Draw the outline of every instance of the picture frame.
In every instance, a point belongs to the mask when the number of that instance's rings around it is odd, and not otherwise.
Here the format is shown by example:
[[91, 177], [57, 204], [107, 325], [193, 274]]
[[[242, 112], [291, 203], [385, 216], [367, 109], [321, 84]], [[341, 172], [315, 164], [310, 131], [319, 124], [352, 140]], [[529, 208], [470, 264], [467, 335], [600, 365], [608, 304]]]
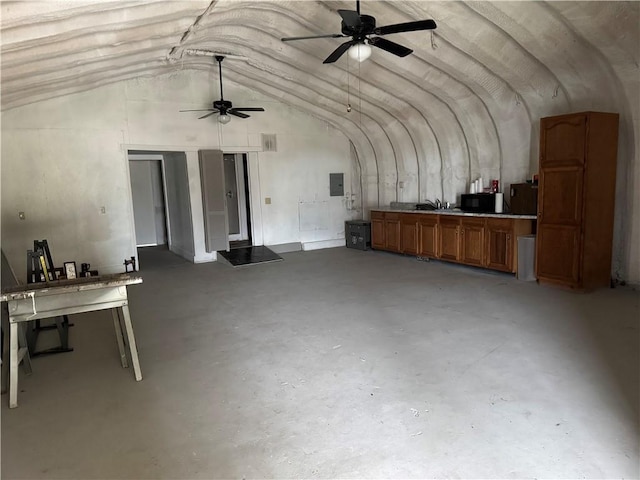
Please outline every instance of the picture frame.
[[67, 279], [76, 279], [77, 277], [77, 270], [75, 261], [70, 261], [72, 262], [64, 262], [64, 269], [66, 276]]
[[60, 267], [58, 267], [54, 269], [54, 272], [55, 280], [61, 280], [66, 279], [65, 269]]

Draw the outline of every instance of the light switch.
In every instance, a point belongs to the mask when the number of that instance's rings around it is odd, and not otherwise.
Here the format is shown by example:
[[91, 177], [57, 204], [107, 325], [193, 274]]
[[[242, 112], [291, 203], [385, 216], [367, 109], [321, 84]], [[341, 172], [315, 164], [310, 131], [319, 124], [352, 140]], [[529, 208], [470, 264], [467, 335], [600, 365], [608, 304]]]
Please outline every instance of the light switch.
[[271, 205], [271, 199], [270, 197], [266, 197], [265, 200], [265, 204], [269, 205], [270, 203]]

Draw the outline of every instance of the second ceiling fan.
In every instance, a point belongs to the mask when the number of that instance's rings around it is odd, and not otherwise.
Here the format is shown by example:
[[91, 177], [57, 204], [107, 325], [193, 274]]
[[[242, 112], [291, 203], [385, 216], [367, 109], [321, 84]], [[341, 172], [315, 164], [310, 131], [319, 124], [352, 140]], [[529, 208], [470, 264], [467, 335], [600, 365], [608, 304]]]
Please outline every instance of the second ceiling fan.
[[212, 108], [207, 109], [181, 110], [179, 112], [202, 111], [210, 112], [198, 118], [203, 119], [219, 112], [218, 122], [224, 124], [228, 123], [230, 119], [229, 115], [233, 115], [242, 118], [249, 118], [250, 116], [243, 112], [251, 111], [264, 112], [264, 108], [260, 107], [233, 107], [232, 102], [224, 99], [223, 95], [222, 76], [222, 70], [221, 63], [225, 57], [221, 55], [216, 55], [215, 58], [218, 63], [220, 88], [220, 100], [213, 101]]
[[357, 60], [362, 61], [370, 56], [371, 52], [370, 44], [400, 57], [405, 57], [414, 51], [404, 46], [381, 37], [388, 34], [435, 29], [437, 26], [434, 20], [430, 19], [389, 25], [376, 28], [376, 17], [360, 14], [360, 1], [356, 0], [356, 10], [338, 10], [338, 14], [342, 17], [341, 28], [342, 33], [297, 37], [287, 37], [280, 39], [284, 42], [320, 38], [332, 38], [353, 37], [348, 41], [342, 44], [337, 48], [324, 60], [325, 64], [332, 63], [339, 59], [345, 52], [349, 51], [350, 56]]

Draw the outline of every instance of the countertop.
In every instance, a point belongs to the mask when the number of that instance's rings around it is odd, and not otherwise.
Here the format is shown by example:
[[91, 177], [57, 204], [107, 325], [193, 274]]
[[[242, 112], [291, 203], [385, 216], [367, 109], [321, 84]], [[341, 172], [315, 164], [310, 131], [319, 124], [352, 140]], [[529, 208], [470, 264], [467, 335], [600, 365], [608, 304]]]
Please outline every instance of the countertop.
[[479, 213], [463, 212], [462, 210], [454, 209], [424, 210], [419, 210], [397, 209], [389, 207], [382, 207], [378, 208], [372, 208], [371, 211], [406, 213], [433, 214], [442, 215], [454, 215], [458, 216], [481, 217], [504, 218], [531, 220], [537, 220], [537, 215], [522, 215], [507, 213]]

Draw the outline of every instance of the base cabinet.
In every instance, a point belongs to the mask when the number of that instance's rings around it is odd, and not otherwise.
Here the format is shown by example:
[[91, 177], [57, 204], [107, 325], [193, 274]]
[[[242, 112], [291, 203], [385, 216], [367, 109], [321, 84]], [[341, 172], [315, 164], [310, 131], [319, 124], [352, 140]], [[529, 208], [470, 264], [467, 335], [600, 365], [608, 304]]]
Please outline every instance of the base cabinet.
[[488, 218], [485, 231], [486, 237], [486, 264], [487, 268], [508, 272], [514, 271], [514, 256], [513, 221], [500, 219]]
[[436, 258], [438, 255], [438, 215], [418, 215], [418, 220], [417, 224], [418, 228], [418, 248], [417, 255], [423, 257]]
[[485, 266], [484, 244], [485, 238], [485, 219], [475, 217], [463, 218], [461, 222], [460, 237], [460, 261], [465, 264], [482, 267]]
[[385, 250], [384, 214], [381, 214], [379, 218], [374, 217], [374, 213], [378, 213], [379, 212], [372, 212], [371, 219], [371, 244], [373, 249]]
[[372, 211], [371, 216], [371, 232], [372, 238], [371, 240], [372, 248], [381, 250], [385, 250], [393, 252], [401, 252], [401, 233], [400, 214], [392, 212], [386, 212]]
[[[442, 260], [507, 272], [516, 273], [517, 265], [517, 236], [530, 234], [532, 230], [533, 220], [525, 219], [454, 215], [448, 215], [371, 211], [372, 231], [372, 248], [377, 249]], [[541, 260], [540, 265], [549, 265], [549, 269], [557, 269], [551, 274], [560, 276], [573, 274], [573, 270], [563, 264], [574, 260], [567, 258], [564, 263], [551, 258]]]
[[402, 214], [400, 219], [401, 235], [401, 253], [412, 255], [418, 255], [418, 214]]
[[439, 251], [438, 258], [453, 261], [458, 261], [460, 257], [460, 244], [459, 240], [460, 230], [460, 217], [453, 217], [447, 216], [439, 218], [438, 253]]

